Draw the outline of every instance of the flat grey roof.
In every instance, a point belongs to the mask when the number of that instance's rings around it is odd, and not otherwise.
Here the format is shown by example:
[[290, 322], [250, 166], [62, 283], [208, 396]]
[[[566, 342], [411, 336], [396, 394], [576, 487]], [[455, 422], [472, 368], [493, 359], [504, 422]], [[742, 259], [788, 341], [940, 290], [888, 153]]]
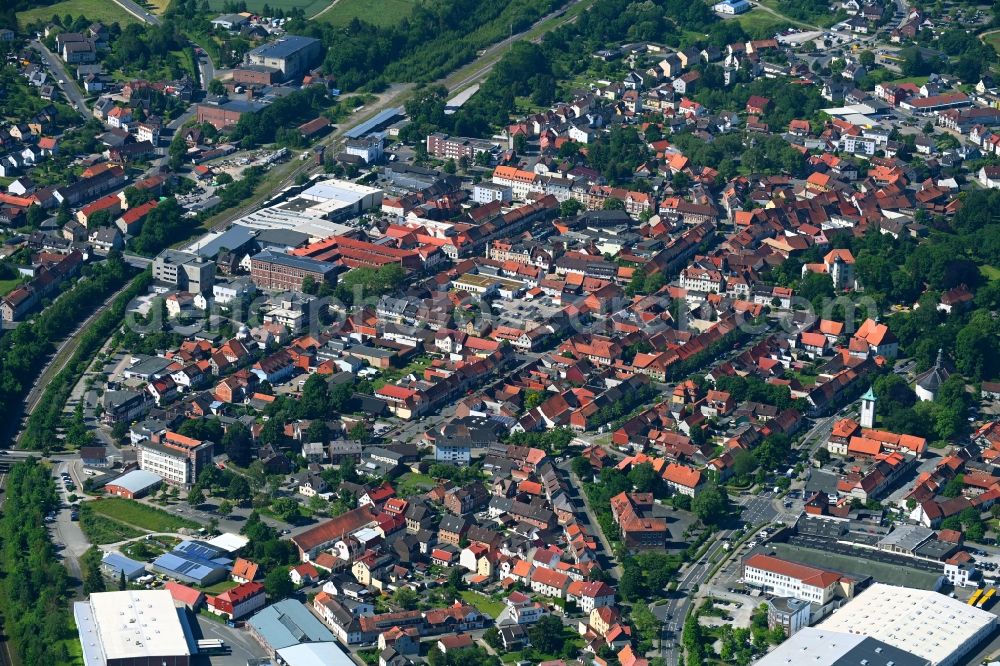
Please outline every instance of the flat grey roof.
[[317, 642], [334, 642], [334, 636], [301, 602], [291, 599], [286, 599], [266, 607], [247, 621], [253, 628], [256, 634], [274, 651], [302, 643]]
[[284, 58], [296, 52], [313, 44], [318, 44], [319, 40], [308, 37], [293, 35], [285, 35], [285, 36], [271, 43], [265, 44], [252, 50], [250, 55], [257, 55], [270, 58]]
[[405, 111], [403, 107], [398, 107], [385, 110], [368, 120], [344, 132], [345, 136], [350, 139], [354, 139], [359, 138], [372, 131], [384, 124], [400, 116], [404, 115]]
[[269, 261], [281, 265], [324, 274], [338, 270], [335, 264], [306, 257], [295, 256], [280, 252], [275, 252], [266, 249], [251, 258], [254, 260]]
[[254, 230], [240, 225], [233, 225], [229, 229], [206, 241], [195, 245], [191, 249], [200, 256], [208, 258], [215, 258], [223, 249], [234, 250], [242, 247], [254, 239]]

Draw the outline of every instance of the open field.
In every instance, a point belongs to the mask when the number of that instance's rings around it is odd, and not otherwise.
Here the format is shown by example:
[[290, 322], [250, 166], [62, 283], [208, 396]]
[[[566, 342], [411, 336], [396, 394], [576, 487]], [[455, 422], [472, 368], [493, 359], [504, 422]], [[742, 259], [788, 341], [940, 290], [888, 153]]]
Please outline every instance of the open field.
[[166, 10], [172, 0], [146, 0], [143, 2], [139, 2], [140, 5], [144, 5], [146, 9], [155, 14], [162, 15]]
[[339, 0], [331, 8], [320, 15], [317, 20], [336, 25], [346, 25], [356, 18], [362, 21], [382, 26], [394, 25], [412, 12], [418, 0]]
[[778, 30], [779, 27], [786, 27], [792, 24], [789, 21], [782, 19], [774, 14], [765, 11], [759, 8], [755, 8], [750, 11], [740, 15], [735, 18], [747, 33], [753, 36], [762, 37], [766, 34], [771, 35]]
[[[262, 12], [264, 5], [269, 5], [273, 8], [280, 7], [285, 10], [301, 8], [307, 17], [311, 16], [320, 11], [325, 7], [329, 5], [329, 0], [283, 0], [277, 3], [266, 0], [246, 0], [245, 3], [248, 11], [258, 13]], [[225, 4], [225, 0], [208, 0], [209, 7], [214, 11], [222, 12]]]
[[135, 527], [155, 532], [173, 532], [180, 528], [190, 528], [195, 529], [201, 526], [192, 521], [169, 513], [165, 511], [130, 500], [118, 498], [111, 498], [88, 503], [94, 513]]
[[80, 527], [91, 543], [97, 545], [113, 543], [139, 537], [143, 535], [141, 531], [97, 513], [92, 510], [93, 505], [98, 502], [86, 502], [81, 504], [80, 515]]
[[1000, 52], [1000, 31], [990, 31], [980, 36], [980, 39], [985, 43], [994, 47], [994, 49]]
[[68, 13], [75, 18], [82, 15], [92, 21], [100, 21], [106, 23], [117, 22], [122, 25], [138, 22], [137, 18], [127, 12], [119, 5], [109, 0], [65, 0], [51, 5], [35, 8], [18, 13], [17, 18], [20, 25], [25, 26], [35, 22], [49, 22], [55, 13], [64, 18]]

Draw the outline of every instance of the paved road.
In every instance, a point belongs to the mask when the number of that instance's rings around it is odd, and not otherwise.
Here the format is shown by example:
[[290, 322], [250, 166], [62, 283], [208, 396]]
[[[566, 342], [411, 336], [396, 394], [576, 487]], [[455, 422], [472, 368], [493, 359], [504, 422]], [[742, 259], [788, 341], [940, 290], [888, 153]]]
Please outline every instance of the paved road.
[[53, 471], [60, 498], [63, 503], [61, 508], [58, 512], [55, 522], [50, 524], [53, 534], [53, 541], [58, 545], [62, 545], [62, 556], [64, 564], [72, 577], [79, 581], [83, 580], [79, 560], [91, 545], [83, 533], [79, 523], [71, 520], [68, 495], [59, 477], [62, 472], [68, 472], [76, 485], [78, 490], [82, 488], [83, 482], [80, 471], [82, 466], [79, 460], [73, 461], [63, 461], [56, 465]]
[[[701, 558], [685, 566], [680, 573], [677, 588], [672, 597], [666, 604], [655, 606], [651, 609], [662, 622], [661, 644], [664, 658], [668, 665], [680, 664], [681, 655], [680, 642], [684, 621], [695, 600], [697, 589], [709, 582], [709, 574], [719, 563], [718, 557], [726, 558], [732, 557], [736, 551], [725, 552], [723, 544], [731, 541], [736, 531], [728, 529], [717, 533], [713, 542]], [[746, 496], [738, 498], [736, 502], [741, 505], [741, 521], [749, 527], [756, 527], [764, 523], [773, 522], [780, 512], [769, 492], [757, 496]]]
[[130, 0], [113, 0], [113, 2], [123, 8], [124, 10], [140, 19], [141, 21], [155, 25], [160, 25], [161, 22], [160, 18], [149, 12], [141, 6]]
[[85, 118], [90, 118], [91, 113], [84, 96], [73, 77], [68, 74], [60, 58], [54, 54], [43, 44], [36, 39], [28, 43], [31, 48], [40, 54], [45, 64], [56, 79], [53, 83], [57, 85], [78, 113]]
[[201, 78], [201, 89], [207, 91], [209, 82], [215, 78], [215, 67], [210, 55], [203, 48], [199, 46], [202, 50], [202, 54], [198, 59]]
[[580, 479], [568, 469], [568, 458], [563, 471], [569, 475], [572, 481], [571, 487], [578, 494], [586, 520], [586, 527], [590, 533], [597, 536], [608, 562], [615, 562], [609, 572], [615, 580], [620, 579], [622, 572], [622, 568], [615, 560], [614, 551], [589, 503], [587, 496], [583, 489], [583, 485]]

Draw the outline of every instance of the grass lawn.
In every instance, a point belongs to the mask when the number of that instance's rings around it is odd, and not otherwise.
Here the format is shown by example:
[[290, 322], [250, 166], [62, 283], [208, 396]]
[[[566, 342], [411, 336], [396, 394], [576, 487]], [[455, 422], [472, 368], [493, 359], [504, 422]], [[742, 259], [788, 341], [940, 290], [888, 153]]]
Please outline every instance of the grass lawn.
[[155, 14], [164, 14], [170, 3], [172, 0], [146, 0], [138, 4], [144, 5], [146, 9]]
[[387, 384], [394, 383], [403, 377], [412, 374], [418, 377], [421, 377], [425, 369], [429, 367], [434, 360], [429, 356], [423, 355], [418, 355], [411, 360], [407, 365], [402, 368], [391, 368], [380, 371], [380, 375], [372, 381], [372, 385], [376, 391]]
[[122, 25], [138, 22], [137, 18], [115, 3], [104, 0], [65, 0], [53, 4], [35, 8], [17, 13], [18, 24], [23, 27], [35, 22], [49, 22], [55, 13], [64, 18], [65, 14], [70, 14], [75, 18], [82, 15], [92, 21], [100, 21], [106, 23], [117, 22]]
[[355, 18], [370, 23], [383, 26], [394, 25], [411, 13], [416, 4], [416, 0], [338, 0], [334, 6], [320, 15], [316, 20], [337, 25], [347, 25]]
[[63, 640], [69, 656], [66, 666], [84, 666], [82, 645], [77, 635], [77, 627], [71, 614], [70, 621], [70, 627], [71, 637]]
[[[245, 4], [248, 11], [256, 13], [262, 13], [264, 5], [269, 5], [273, 8], [279, 6], [287, 11], [294, 8], [302, 8], [307, 18], [310, 17], [321, 10], [329, 4], [328, 0], [282, 0], [278, 3], [267, 0], [246, 0]], [[209, 7], [214, 11], [223, 12], [227, 0], [208, 0]]]
[[197, 529], [200, 525], [192, 521], [153, 507], [130, 500], [119, 498], [110, 498], [90, 503], [94, 512], [111, 519], [120, 521], [129, 525], [155, 532], [170, 532], [175, 531], [179, 528], [188, 528]]
[[407, 472], [396, 480], [393, 484], [398, 494], [402, 497], [410, 497], [424, 493], [434, 487], [434, 481], [430, 476], [411, 472]]
[[206, 587], [201, 588], [201, 591], [208, 595], [217, 595], [235, 587], [239, 584], [233, 580], [227, 579]]
[[983, 37], [984, 43], [992, 45], [996, 50], [1000, 51], [1000, 31], [994, 32]]
[[996, 280], [1000, 280], [1000, 268], [990, 265], [981, 265], [979, 268], [981, 274], [985, 276], [988, 280], [992, 281]]
[[80, 527], [91, 543], [97, 545], [113, 543], [136, 538], [142, 536], [143, 532], [137, 529], [133, 528], [94, 512], [91, 507], [97, 502], [86, 502], [81, 504], [80, 519]]
[[7, 294], [19, 285], [24, 279], [19, 277], [7, 280], [0, 280], [0, 296], [3, 296]]
[[912, 83], [918, 86], [921, 86], [927, 82], [929, 77], [927, 76], [913, 76], [909, 77], [905, 77], [891, 80], [891, 82], [897, 84], [908, 83]]
[[786, 27], [792, 24], [788, 21], [784, 20], [768, 12], [755, 8], [750, 11], [740, 15], [735, 19], [747, 33], [760, 37], [768, 33], [772, 34], [778, 31], [779, 27]]
[[505, 606], [502, 602], [496, 601], [476, 591], [470, 590], [463, 590], [460, 594], [463, 600], [473, 606], [482, 613], [489, 615], [495, 620], [503, 610]]

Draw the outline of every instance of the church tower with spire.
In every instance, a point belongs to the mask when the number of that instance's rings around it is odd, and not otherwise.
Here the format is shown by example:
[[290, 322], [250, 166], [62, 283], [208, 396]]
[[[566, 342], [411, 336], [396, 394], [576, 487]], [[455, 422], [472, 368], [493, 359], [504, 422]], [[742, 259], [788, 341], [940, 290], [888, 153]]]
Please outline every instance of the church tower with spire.
[[862, 396], [861, 402], [860, 425], [864, 428], [869, 429], [874, 428], [876, 404], [876, 396], [870, 387], [867, 392]]

